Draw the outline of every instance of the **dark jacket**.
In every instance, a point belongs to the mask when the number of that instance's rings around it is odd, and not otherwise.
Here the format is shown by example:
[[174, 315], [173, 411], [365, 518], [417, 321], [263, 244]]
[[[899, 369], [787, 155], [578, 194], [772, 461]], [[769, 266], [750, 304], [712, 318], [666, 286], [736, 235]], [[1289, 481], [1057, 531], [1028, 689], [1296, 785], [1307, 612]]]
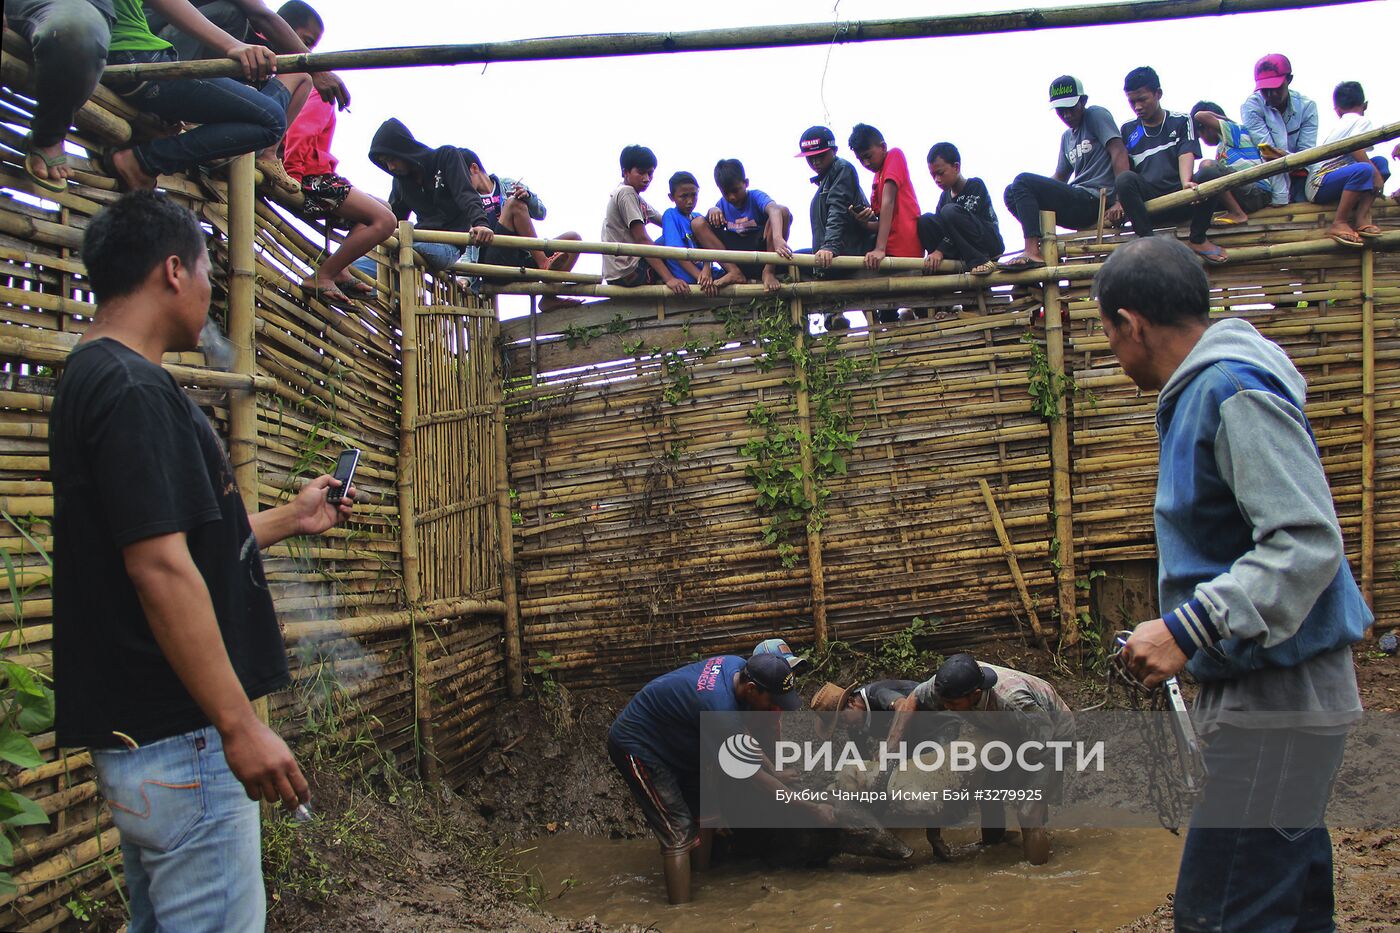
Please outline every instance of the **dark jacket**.
[[861, 189], [854, 166], [838, 156], [825, 174], [813, 177], [811, 181], [818, 186], [811, 203], [810, 214], [814, 252], [825, 248], [837, 255], [864, 254], [873, 245], [874, 235], [852, 215], [849, 209], [852, 204], [860, 208], [869, 207], [869, 201]]
[[389, 198], [389, 205], [398, 219], [406, 220], [411, 212], [416, 215], [416, 225], [427, 229], [465, 231], [476, 226], [490, 226], [478, 193], [472, 188], [460, 150], [452, 145], [432, 149], [416, 140], [403, 123], [392, 118], [382, 125], [373, 138], [369, 153], [370, 160], [385, 171], [385, 157], [404, 159], [417, 167], [417, 173], [406, 177], [395, 176]]

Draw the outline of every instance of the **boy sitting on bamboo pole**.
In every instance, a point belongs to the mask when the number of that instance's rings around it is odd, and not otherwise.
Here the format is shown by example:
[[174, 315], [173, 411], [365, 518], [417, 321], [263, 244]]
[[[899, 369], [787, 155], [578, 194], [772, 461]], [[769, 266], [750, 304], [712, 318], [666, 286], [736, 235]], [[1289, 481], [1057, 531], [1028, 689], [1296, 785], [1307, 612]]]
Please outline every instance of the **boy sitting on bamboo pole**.
[[[610, 194], [606, 209], [601, 238], [605, 242], [633, 243], [647, 245], [653, 244], [645, 229], [646, 223], [661, 225], [661, 215], [640, 196], [650, 186], [658, 162], [652, 150], [641, 145], [628, 145], [620, 154], [621, 181]], [[691, 294], [690, 284], [674, 274], [664, 260], [622, 255], [603, 255], [603, 279], [609, 284], [627, 288], [662, 283], [679, 297]]]
[[[487, 173], [478, 155], [470, 149], [461, 149], [472, 189], [478, 194], [493, 231], [500, 234], [534, 238], [538, 236], [533, 221], [546, 219], [547, 210], [541, 198], [519, 180]], [[543, 251], [493, 246], [486, 247], [468, 246], [464, 258], [468, 262], [566, 272], [573, 268], [579, 254], [560, 251], [550, 256]], [[582, 305], [581, 300], [549, 295], [539, 303], [541, 312]], [[582, 240], [576, 231], [567, 231], [554, 237], [559, 240]]]
[[[743, 251], [775, 252], [787, 259], [793, 255], [788, 242], [792, 219], [791, 210], [774, 201], [763, 191], [750, 188], [743, 165], [737, 158], [720, 159], [714, 170], [714, 179], [722, 197], [697, 226], [696, 233], [703, 246], [712, 227], [719, 246], [709, 247]], [[730, 281], [740, 284], [759, 277], [768, 292], [775, 292], [781, 285], [773, 264], [734, 266], [718, 284], [726, 284]]]
[[[1305, 188], [1309, 200], [1318, 204], [1337, 204], [1337, 209], [1327, 233], [1335, 241], [1343, 245], [1358, 247], [1363, 246], [1363, 239], [1381, 236], [1382, 230], [1371, 222], [1372, 207], [1390, 174], [1385, 157], [1370, 158], [1368, 149], [1360, 149], [1310, 166]], [[1361, 85], [1354, 81], [1344, 81], [1334, 88], [1334, 106], [1339, 122], [1323, 141], [1324, 145], [1370, 131], [1373, 127], [1365, 114], [1368, 105]]]
[[981, 178], [967, 178], [961, 172], [960, 152], [951, 142], [939, 142], [928, 151], [928, 171], [942, 193], [934, 214], [925, 214], [918, 217], [917, 230], [921, 247], [929, 251], [925, 261], [925, 273], [937, 273], [943, 258], [963, 261], [972, 275], [989, 275], [997, 270], [993, 259], [1005, 250], [991, 196]]
[[[301, 283], [319, 298], [346, 304], [352, 296], [362, 299], [374, 296], [375, 288], [354, 278], [348, 267], [392, 235], [397, 221], [386, 203], [357, 188], [336, 172], [338, 161], [329, 151], [336, 126], [336, 106], [311, 94], [285, 135], [284, 144], [286, 174], [299, 185], [303, 200], [301, 215], [311, 220], [336, 218], [349, 224], [348, 233], [339, 250], [325, 258]], [[290, 0], [277, 11], [297, 33], [309, 50], [315, 48], [322, 35], [322, 19], [303, 0]]]
[[[415, 214], [417, 225], [427, 229], [470, 233], [476, 246], [489, 246], [495, 234], [477, 193], [472, 189], [461, 149], [448, 145], [433, 149], [418, 141], [400, 120], [390, 119], [383, 123], [373, 138], [369, 153], [369, 159], [394, 178], [388, 204], [399, 221]], [[437, 274], [446, 271], [462, 257], [464, 247], [446, 243], [415, 243], [414, 248], [430, 272]]]
[[[1210, 101], [1200, 101], [1191, 109], [1191, 117], [1197, 134], [1204, 143], [1217, 146], [1216, 159], [1201, 161], [1201, 169], [1218, 166], [1231, 173], [1264, 163], [1264, 157], [1244, 127], [1226, 118], [1223, 107]], [[1249, 215], [1271, 204], [1273, 189], [1271, 179], [1262, 179], [1252, 184], [1221, 192], [1217, 197], [1225, 214], [1213, 222], [1217, 225], [1232, 225], [1246, 222]]]
[[[820, 278], [842, 278], [850, 273], [831, 268], [832, 259], [841, 255], [865, 255], [874, 247], [875, 235], [859, 217], [870, 205], [860, 187], [854, 165], [836, 155], [835, 135], [829, 127], [819, 125], [810, 127], [801, 135], [797, 157], [803, 158], [815, 174], [810, 180], [817, 188], [810, 205], [809, 214], [813, 238], [812, 252], [816, 261], [815, 274]], [[850, 325], [843, 314], [827, 314], [825, 325], [828, 330], [844, 329]]]
[[[677, 171], [668, 180], [669, 196], [674, 206], [666, 210], [662, 216], [662, 232], [657, 242], [664, 246], [687, 249], [697, 249], [695, 237], [695, 223], [705, 219], [694, 210], [698, 199], [698, 181], [692, 173], [685, 171]], [[667, 259], [665, 264], [675, 276], [690, 284], [696, 283], [701, 275], [713, 276], [706, 263]]]

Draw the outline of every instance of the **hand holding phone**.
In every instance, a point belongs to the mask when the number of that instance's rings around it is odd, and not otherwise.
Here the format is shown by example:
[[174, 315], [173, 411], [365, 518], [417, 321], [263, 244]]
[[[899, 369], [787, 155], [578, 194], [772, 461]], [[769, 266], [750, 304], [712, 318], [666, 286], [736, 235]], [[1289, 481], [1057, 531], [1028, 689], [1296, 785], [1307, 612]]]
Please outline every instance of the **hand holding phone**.
[[341, 484], [327, 489], [327, 502], [336, 503], [341, 501], [345, 493], [351, 486], [361, 453], [361, 449], [353, 448], [348, 448], [339, 455], [333, 477]]

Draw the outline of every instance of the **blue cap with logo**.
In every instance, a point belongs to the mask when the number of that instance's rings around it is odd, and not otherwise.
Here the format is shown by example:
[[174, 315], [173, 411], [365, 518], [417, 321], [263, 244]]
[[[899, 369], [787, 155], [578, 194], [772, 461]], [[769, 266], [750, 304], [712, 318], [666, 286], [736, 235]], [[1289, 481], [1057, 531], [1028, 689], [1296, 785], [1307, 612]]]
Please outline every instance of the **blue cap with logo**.
[[803, 666], [809, 664], [808, 659], [794, 654], [784, 639], [780, 638], [770, 638], [761, 642], [754, 648], [752, 655], [772, 654], [782, 657], [795, 672]]
[[777, 654], [757, 654], [748, 661], [743, 670], [744, 677], [769, 695], [774, 704], [787, 711], [796, 710], [801, 706], [801, 697], [796, 688], [796, 679], [788, 663]]

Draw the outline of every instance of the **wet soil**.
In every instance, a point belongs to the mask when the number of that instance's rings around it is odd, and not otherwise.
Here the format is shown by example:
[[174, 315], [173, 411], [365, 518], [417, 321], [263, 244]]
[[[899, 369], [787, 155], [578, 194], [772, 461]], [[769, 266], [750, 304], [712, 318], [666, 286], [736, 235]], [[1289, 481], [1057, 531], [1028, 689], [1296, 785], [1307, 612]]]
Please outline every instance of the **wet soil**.
[[[880, 928], [901, 930], [939, 919], [972, 930], [975, 911], [960, 916], [949, 904], [1002, 912], [1010, 900], [1034, 906], [1034, 918], [1003, 917], [989, 929], [1164, 931], [1172, 929], [1170, 898], [1181, 841], [1162, 830], [1140, 831], [1141, 844], [1102, 838], [1088, 831], [1065, 832], [1050, 865], [1034, 870], [1019, 861], [1019, 845], [982, 851], [968, 836], [954, 866], [928, 864], [927, 845], [910, 840], [918, 853], [912, 863], [890, 865], [842, 856], [820, 871], [786, 872], [759, 866], [718, 868], [697, 886], [696, 911], [665, 908], [654, 847], [639, 813], [606, 756], [604, 739], [608, 725], [630, 695], [616, 690], [560, 691], [549, 696], [508, 702], [500, 708], [495, 746], [461, 794], [429, 799], [409, 790], [389, 806], [382, 792], [367, 800], [328, 778], [317, 789], [318, 810], [329, 828], [356, 823], [376, 841], [369, 851], [327, 837], [305, 847], [340, 880], [326, 896], [285, 887], [269, 914], [269, 930], [375, 929], [401, 932], [424, 930], [620, 931], [699, 928], [691, 919], [727, 909], [722, 925], [771, 929], [839, 929], [857, 926], [854, 910], [870, 903], [910, 902], [910, 888], [919, 892], [917, 914], [891, 909]], [[1400, 929], [1400, 833], [1333, 829], [1339, 929], [1364, 931]], [[1055, 684], [1073, 708], [1093, 706], [1104, 698], [1104, 684], [1092, 678], [1074, 678], [1042, 653], [1005, 645], [982, 652], [988, 660], [1040, 674]], [[1367, 710], [1400, 709], [1400, 661], [1363, 646], [1356, 653], [1358, 676]], [[1140, 890], [1123, 893], [1123, 866], [1132, 865]], [[1075, 913], [1076, 890], [1097, 907]], [[743, 903], [758, 911], [746, 919]]]

